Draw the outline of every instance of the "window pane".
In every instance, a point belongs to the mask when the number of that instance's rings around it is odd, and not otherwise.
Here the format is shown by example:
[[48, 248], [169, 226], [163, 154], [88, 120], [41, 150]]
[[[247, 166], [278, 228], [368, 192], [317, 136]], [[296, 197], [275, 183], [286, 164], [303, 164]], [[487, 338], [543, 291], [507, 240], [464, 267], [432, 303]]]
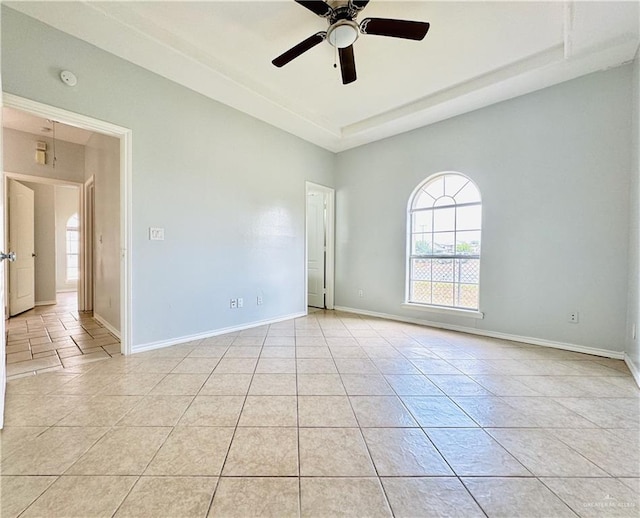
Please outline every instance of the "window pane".
[[416, 209], [425, 208], [431, 208], [434, 202], [434, 198], [429, 195], [425, 192], [421, 190], [416, 196], [414, 200], [412, 208]]
[[432, 226], [433, 214], [431, 210], [427, 210], [423, 211], [414, 212], [412, 218], [413, 218], [412, 225], [413, 225], [412, 230], [414, 233], [419, 232], [432, 232]]
[[480, 245], [481, 231], [467, 231], [465, 232], [458, 232], [456, 235], [456, 254], [461, 255], [480, 255]]
[[431, 266], [432, 260], [428, 259], [412, 259], [412, 266], [411, 279], [416, 281], [420, 281], [431, 280]]
[[434, 231], [450, 231], [454, 230], [455, 226], [455, 207], [450, 207], [452, 208], [434, 209], [433, 213]]
[[480, 263], [479, 259], [456, 259], [455, 281], [460, 283], [475, 284], [479, 284], [479, 275]]
[[445, 195], [453, 197], [462, 189], [469, 180], [461, 175], [455, 175], [446, 175], [444, 179], [445, 183]]
[[434, 282], [437, 281], [454, 282], [454, 259], [435, 259], [432, 263], [432, 277]]
[[76, 255], [68, 255], [67, 258], [67, 268], [77, 268], [78, 266], [78, 256]]
[[454, 306], [454, 296], [453, 283], [435, 282], [432, 285], [432, 303], [437, 305], [450, 306]]
[[456, 205], [456, 203], [454, 199], [450, 197], [446, 196], [443, 196], [436, 200], [434, 204], [434, 207], [448, 207]]
[[444, 195], [444, 177], [439, 177], [424, 187], [424, 190], [429, 194], [435, 199], [436, 199]]
[[453, 255], [454, 251], [455, 232], [443, 232], [441, 233], [437, 233], [433, 235], [433, 255]]
[[67, 243], [67, 253], [72, 254], [78, 254], [79, 252], [79, 243], [76, 241], [72, 241]]
[[455, 197], [456, 203], [464, 203], [479, 202], [481, 201], [479, 192], [473, 183], [469, 182]]
[[427, 281], [419, 281], [411, 283], [411, 288], [410, 301], [412, 302], [430, 304], [431, 302], [431, 283]]
[[481, 229], [481, 205], [474, 205], [472, 206], [458, 207], [456, 215], [456, 230], [477, 230]]
[[478, 285], [474, 284], [461, 284], [457, 286], [455, 301], [456, 306], [472, 309], [478, 309], [478, 300], [479, 289]]
[[412, 235], [412, 254], [417, 255], [429, 255], [433, 253], [432, 240], [432, 233], [420, 233]]

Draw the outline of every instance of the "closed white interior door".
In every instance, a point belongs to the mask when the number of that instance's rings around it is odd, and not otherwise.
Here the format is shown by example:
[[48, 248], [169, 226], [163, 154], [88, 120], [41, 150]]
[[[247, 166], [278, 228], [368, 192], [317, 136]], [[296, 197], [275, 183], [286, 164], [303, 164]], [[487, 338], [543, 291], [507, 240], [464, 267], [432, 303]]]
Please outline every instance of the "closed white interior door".
[[35, 304], [35, 264], [34, 257], [35, 249], [34, 214], [34, 191], [14, 180], [9, 180], [9, 250], [16, 253], [16, 260], [9, 265], [9, 314], [13, 316], [33, 308]]
[[308, 297], [308, 306], [320, 308], [325, 308], [325, 194], [321, 192], [310, 191], [307, 195], [307, 243]]

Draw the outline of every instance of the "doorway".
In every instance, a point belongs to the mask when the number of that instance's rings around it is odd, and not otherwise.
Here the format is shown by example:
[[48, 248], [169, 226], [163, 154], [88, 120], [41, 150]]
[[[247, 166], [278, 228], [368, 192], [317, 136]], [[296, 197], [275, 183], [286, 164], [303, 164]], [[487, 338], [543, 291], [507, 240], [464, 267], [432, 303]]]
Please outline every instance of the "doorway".
[[306, 181], [306, 272], [307, 288], [306, 295], [307, 307], [323, 309], [334, 309], [334, 232], [335, 210], [335, 191], [331, 188]]

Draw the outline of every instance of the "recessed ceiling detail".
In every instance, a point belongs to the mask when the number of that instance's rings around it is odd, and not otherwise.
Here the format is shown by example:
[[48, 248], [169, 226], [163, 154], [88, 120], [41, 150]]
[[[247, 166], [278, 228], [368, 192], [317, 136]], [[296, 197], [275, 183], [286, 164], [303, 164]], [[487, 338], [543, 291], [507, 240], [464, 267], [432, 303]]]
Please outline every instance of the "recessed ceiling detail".
[[293, 44], [319, 32], [318, 17], [306, 12], [293, 0], [278, 1], [142, 2], [5, 2], [8, 6], [187, 87], [330, 150], [339, 151], [384, 138], [580, 76], [632, 61], [638, 48], [639, 2], [440, 2], [371, 0], [366, 7], [366, 17], [427, 21], [431, 24], [427, 37], [418, 44], [398, 38], [360, 37], [351, 45], [357, 57], [358, 81], [343, 87], [339, 69], [333, 69], [336, 49], [330, 45], [317, 45], [279, 70], [270, 61]]

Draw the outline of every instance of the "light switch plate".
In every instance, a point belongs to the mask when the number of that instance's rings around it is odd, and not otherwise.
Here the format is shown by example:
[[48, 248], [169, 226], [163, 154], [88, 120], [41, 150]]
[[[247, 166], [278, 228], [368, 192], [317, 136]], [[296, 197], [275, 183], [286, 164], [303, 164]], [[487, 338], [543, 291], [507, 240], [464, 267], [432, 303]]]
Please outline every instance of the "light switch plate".
[[156, 228], [150, 227], [149, 230], [149, 239], [152, 240], [164, 240], [164, 228]]

